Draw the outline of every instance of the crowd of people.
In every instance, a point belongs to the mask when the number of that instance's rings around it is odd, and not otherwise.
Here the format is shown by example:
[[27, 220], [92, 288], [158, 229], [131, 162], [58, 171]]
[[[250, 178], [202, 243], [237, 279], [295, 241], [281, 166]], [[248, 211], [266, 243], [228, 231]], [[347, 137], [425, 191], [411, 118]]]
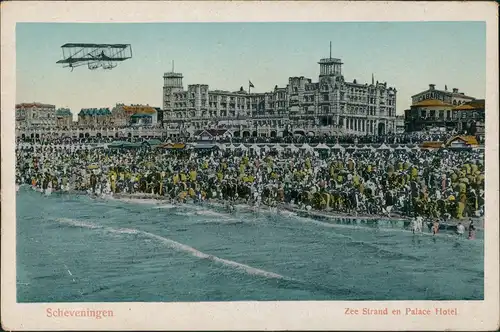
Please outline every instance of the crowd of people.
[[315, 151], [226, 151], [215, 149], [203, 150], [169, 150], [144, 147], [133, 149], [106, 149], [102, 148], [75, 150], [57, 149], [53, 143], [35, 148], [17, 148], [16, 180], [18, 184], [26, 184], [45, 192], [63, 191], [74, 192], [86, 192], [95, 195], [134, 194], [140, 193], [153, 194], [180, 203], [190, 201], [196, 202], [219, 201], [252, 205], [278, 207], [283, 205], [300, 209], [351, 214], [420, 217], [431, 219], [460, 219], [483, 216], [484, 210], [484, 152], [472, 150], [383, 150], [334, 151], [319, 154]]
[[[379, 135], [366, 135], [362, 136], [356, 135], [328, 136], [313, 136], [287, 135], [284, 137], [220, 137], [216, 138], [219, 143], [246, 143], [250, 144], [255, 143], [280, 144], [317, 144], [321, 143], [328, 144], [380, 144], [384, 143], [389, 144], [419, 144], [426, 141], [446, 141], [458, 133], [449, 132], [414, 132], [410, 133]], [[119, 137], [114, 137], [104, 136], [100, 137], [94, 136], [90, 137], [86, 137], [82, 133], [82, 137], [71, 137], [55, 133], [49, 134], [45, 133], [44, 135], [19, 137], [16, 142], [26, 142], [44, 145], [57, 144], [106, 143], [110, 143], [117, 139], [125, 141], [139, 140], [145, 140], [155, 138], [165, 141], [167, 137], [150, 137], [136, 138], [125, 135], [117, 134]], [[192, 135], [181, 138], [186, 142], [196, 142], [199, 138]], [[479, 144], [484, 144], [484, 138], [480, 135], [475, 135]]]

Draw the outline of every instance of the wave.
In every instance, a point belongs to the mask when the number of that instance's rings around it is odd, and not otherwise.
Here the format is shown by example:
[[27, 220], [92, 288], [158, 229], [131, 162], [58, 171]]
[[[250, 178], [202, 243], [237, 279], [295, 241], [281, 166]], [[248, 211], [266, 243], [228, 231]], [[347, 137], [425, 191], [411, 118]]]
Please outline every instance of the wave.
[[[413, 235], [412, 231], [408, 229], [400, 228], [379, 227], [375, 226], [363, 226], [363, 224], [349, 225], [338, 223], [334, 221], [330, 222], [324, 222], [313, 219], [308, 217], [296, 216], [291, 219], [301, 222], [314, 224], [325, 227], [334, 228], [342, 228], [356, 230], [364, 230], [378, 232], [391, 232], [404, 233]], [[425, 232], [421, 232], [415, 233], [415, 236], [431, 236], [447, 238], [454, 239], [458, 237], [453, 233], [442, 231], [435, 235], [431, 233]]]
[[268, 278], [288, 280], [293, 280], [276, 273], [275, 273], [252, 267], [248, 265], [225, 259], [218, 257], [213, 255], [207, 254], [185, 244], [180, 243], [168, 238], [163, 237], [152, 233], [141, 231], [141, 233], [151, 238], [157, 239], [159, 241], [165, 244], [172, 249], [188, 253], [195, 257], [210, 260], [219, 263], [226, 266], [231, 267], [251, 275], [255, 275], [264, 277]]
[[84, 228], [95, 229], [103, 228], [105, 227], [96, 224], [84, 221], [74, 219], [64, 218], [59, 218], [55, 221], [65, 224], [70, 225], [76, 227], [80, 227]]
[[[221, 265], [249, 275], [256, 276], [279, 281], [279, 283], [274, 286], [295, 289], [301, 289], [313, 292], [323, 292], [329, 294], [338, 296], [339, 294], [347, 296], [353, 296], [353, 289], [341, 287], [337, 285], [335, 286], [324, 285], [310, 280], [306, 281], [289, 277], [273, 272], [264, 270], [241, 263], [202, 252], [190, 246], [156, 234], [132, 228], [117, 228], [105, 227], [92, 223], [69, 219], [60, 219], [61, 222], [74, 227], [80, 227], [92, 229], [99, 229], [110, 233], [126, 235], [141, 235], [145, 237], [145, 241], [155, 240], [176, 251], [183, 252], [200, 259], [204, 260], [208, 260]], [[334, 234], [351, 240], [351, 237], [338, 234]]]
[[148, 232], [135, 229], [123, 228], [118, 229], [109, 227], [104, 227], [93, 223], [70, 219], [58, 219], [57, 221], [76, 227], [79, 227], [93, 229], [101, 229], [112, 233], [123, 234], [140, 234], [159, 241], [174, 250], [187, 253], [197, 258], [209, 260], [240, 271], [252, 275], [275, 279], [292, 280], [279, 274], [252, 267], [248, 265], [225, 259], [202, 252], [185, 244], [180, 243], [168, 238], [164, 237]]
[[108, 198], [110, 199], [118, 201], [125, 203], [133, 204], [150, 205], [158, 205], [159, 203], [159, 201], [155, 199], [134, 198], [119, 198], [111, 197], [113, 198]]
[[229, 216], [229, 214], [226, 214], [218, 212], [211, 210], [206, 209], [204, 210], [199, 210], [195, 212], [196, 215], [214, 217], [221, 217], [225, 218]]
[[179, 207], [178, 205], [170, 204], [166, 204], [164, 205], [160, 205], [155, 208], [162, 209], [174, 209]]

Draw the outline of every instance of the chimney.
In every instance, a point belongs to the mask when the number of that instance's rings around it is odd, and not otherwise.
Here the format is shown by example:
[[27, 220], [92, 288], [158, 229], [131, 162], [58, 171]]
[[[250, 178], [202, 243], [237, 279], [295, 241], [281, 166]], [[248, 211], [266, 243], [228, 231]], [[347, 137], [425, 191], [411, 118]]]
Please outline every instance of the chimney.
[[459, 90], [457, 88], [453, 88], [453, 93], [458, 93]]
[[434, 90], [435, 88], [435, 84], [429, 84], [429, 90]]

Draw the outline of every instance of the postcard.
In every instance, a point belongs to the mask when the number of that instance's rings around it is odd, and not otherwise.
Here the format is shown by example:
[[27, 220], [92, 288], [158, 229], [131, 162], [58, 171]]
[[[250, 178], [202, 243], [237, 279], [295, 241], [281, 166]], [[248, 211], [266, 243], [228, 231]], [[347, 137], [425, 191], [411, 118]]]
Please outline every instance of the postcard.
[[5, 2], [1, 8], [2, 21], [1, 122], [2, 328], [8, 330], [493, 330], [499, 329], [498, 118], [498, 18], [491, 2], [130, 2], [32, 2]]

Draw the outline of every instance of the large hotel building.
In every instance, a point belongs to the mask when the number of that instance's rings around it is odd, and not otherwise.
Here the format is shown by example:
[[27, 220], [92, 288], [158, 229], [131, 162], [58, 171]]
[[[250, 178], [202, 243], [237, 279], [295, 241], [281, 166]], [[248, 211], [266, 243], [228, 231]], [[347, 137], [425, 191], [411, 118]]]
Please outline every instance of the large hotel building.
[[234, 137], [260, 136], [269, 137], [279, 137], [287, 134], [316, 136], [353, 134], [358, 135], [382, 135], [396, 132], [396, 89], [384, 83], [375, 82], [373, 76], [371, 84], [345, 81], [342, 71], [342, 63], [340, 59], [329, 57], [319, 61], [320, 72], [318, 82], [314, 82], [308, 77], [290, 77], [285, 88], [276, 86], [273, 91], [264, 93], [250, 93], [242, 88], [235, 92], [215, 90], [210, 90], [207, 84], [190, 84], [185, 91], [183, 84], [183, 75], [172, 71], [164, 74], [163, 98], [164, 124], [168, 135], [172, 137], [194, 135], [200, 130], [214, 128], [224, 128], [230, 130]]

